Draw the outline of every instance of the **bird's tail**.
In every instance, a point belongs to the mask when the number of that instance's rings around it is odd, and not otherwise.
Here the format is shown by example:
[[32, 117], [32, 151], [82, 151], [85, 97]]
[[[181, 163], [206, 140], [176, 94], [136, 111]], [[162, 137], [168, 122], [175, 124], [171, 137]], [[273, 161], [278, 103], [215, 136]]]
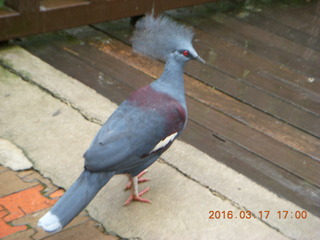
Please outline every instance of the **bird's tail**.
[[48, 213], [43, 216], [38, 222], [38, 226], [42, 228], [47, 232], [51, 233], [60, 231], [63, 228], [85, 208], [95, 196], [99, 191], [111, 178], [114, 174], [114, 172], [91, 172], [85, 169], [80, 176]]

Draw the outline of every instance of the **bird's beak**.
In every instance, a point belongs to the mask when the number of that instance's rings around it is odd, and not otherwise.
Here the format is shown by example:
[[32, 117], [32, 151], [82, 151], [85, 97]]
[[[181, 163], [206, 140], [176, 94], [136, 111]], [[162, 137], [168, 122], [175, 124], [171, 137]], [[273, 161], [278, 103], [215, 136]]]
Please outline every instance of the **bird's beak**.
[[204, 60], [198, 55], [195, 59], [197, 61], [202, 62], [200, 63], [204, 64], [207, 62]]

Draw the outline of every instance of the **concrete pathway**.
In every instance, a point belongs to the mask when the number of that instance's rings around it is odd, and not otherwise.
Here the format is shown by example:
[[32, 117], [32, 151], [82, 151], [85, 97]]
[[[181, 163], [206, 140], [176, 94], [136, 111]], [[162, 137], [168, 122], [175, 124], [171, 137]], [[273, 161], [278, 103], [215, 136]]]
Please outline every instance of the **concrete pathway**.
[[[128, 179], [124, 176], [116, 176], [104, 187], [88, 207], [89, 214], [104, 226], [107, 232], [123, 238], [140, 239], [283, 239], [320, 239], [320, 219], [290, 202], [283, 199], [189, 145], [177, 140], [168, 152], [157, 162], [149, 168], [148, 176], [152, 181], [141, 184], [141, 188], [149, 185], [152, 189], [144, 196], [152, 200], [152, 204], [134, 203], [126, 207], [122, 206], [130, 193], [123, 190]], [[114, 110], [116, 105], [76, 80], [65, 75], [19, 47], [13, 46], [0, 48], [0, 112], [0, 137], [5, 144], [15, 146], [10, 148], [13, 155], [23, 155], [43, 176], [51, 179], [54, 184], [63, 188], [68, 188], [81, 172], [83, 167], [83, 154], [101, 125]], [[0, 162], [5, 166], [12, 167], [8, 160], [0, 154]], [[64, 231], [56, 235], [56, 239], [66, 239]], [[20, 161], [14, 169], [19, 169]]]

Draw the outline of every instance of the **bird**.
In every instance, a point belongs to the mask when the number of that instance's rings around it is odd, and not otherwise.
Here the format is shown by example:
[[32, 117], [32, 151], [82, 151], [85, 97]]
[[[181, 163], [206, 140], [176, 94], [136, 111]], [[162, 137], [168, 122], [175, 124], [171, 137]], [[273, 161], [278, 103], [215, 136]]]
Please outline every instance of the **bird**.
[[172, 144], [175, 139], [180, 136], [186, 125], [187, 119], [187, 109], [183, 73], [184, 65], [190, 60], [196, 60], [202, 63], [206, 63], [197, 53], [192, 44], [194, 33], [191, 28], [178, 23], [167, 16], [162, 15], [155, 17], [151, 15], [146, 15], [137, 22], [135, 30], [131, 39], [133, 50], [166, 62], [163, 72], [159, 78], [148, 85], [134, 91], [123, 101], [102, 126], [92, 141], [88, 149], [84, 154], [84, 170], [78, 178], [59, 200], [38, 222], [38, 226], [47, 232], [52, 233], [60, 231], [86, 207], [105, 184], [116, 174], [126, 174], [130, 177], [127, 188], [131, 188], [131, 194], [125, 205], [133, 201], [137, 201], [150, 203], [151, 201], [141, 196], [150, 189], [147, 188], [141, 192], [138, 191], [138, 183], [148, 180], [142, 178], [145, 170], [159, 158]]

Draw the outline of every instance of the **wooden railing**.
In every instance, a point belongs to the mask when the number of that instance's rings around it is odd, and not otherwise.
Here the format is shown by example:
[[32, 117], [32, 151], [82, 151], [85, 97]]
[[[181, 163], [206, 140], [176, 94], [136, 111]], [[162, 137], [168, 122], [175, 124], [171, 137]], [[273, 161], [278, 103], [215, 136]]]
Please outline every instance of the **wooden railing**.
[[11, 39], [28, 35], [41, 33], [90, 24], [127, 17], [137, 16], [149, 12], [153, 9], [157, 13], [170, 9], [188, 6], [208, 2], [214, 0], [4, 0], [4, 6], [0, 8], [0, 41]]

